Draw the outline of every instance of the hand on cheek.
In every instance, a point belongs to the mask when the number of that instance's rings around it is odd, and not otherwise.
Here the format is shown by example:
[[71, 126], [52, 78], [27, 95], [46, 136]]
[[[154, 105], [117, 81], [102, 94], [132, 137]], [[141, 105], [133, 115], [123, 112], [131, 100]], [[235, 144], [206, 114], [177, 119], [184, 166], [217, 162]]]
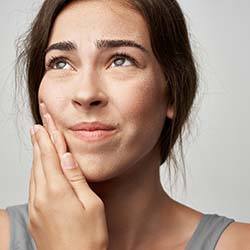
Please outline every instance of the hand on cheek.
[[60, 162], [61, 167], [65, 176], [69, 182], [76, 193], [77, 195], [79, 190], [75, 190], [77, 189], [79, 185], [75, 185], [77, 181], [82, 181], [86, 182], [85, 178], [82, 172], [73, 156], [70, 152], [67, 152], [67, 148], [66, 141], [63, 135], [57, 128], [51, 116], [47, 111], [46, 107], [44, 103], [40, 103], [40, 111], [41, 109], [43, 123], [46, 130], [51, 141], [50, 142], [55, 148], [57, 154]]
[[60, 158], [66, 153], [67, 149], [66, 141], [65, 140], [63, 135], [57, 128], [51, 116], [47, 111], [46, 107], [44, 103], [41, 103], [40, 106], [41, 115], [43, 122], [43, 124], [50, 136], [52, 141], [53, 141], [55, 147]]
[[[69, 249], [69, 244], [71, 249], [103, 249], [103, 246], [107, 244], [108, 235], [103, 202], [90, 188], [81, 170], [78, 166], [71, 153], [66, 151], [66, 145], [65, 140], [61, 132], [57, 130], [51, 116], [45, 111], [45, 107], [40, 107], [43, 113], [43, 122], [45, 127], [36, 124], [31, 130], [31, 137], [33, 148], [33, 158], [29, 192], [29, 205], [28, 203], [29, 217], [28, 228], [37, 246], [37, 250], [54, 249]], [[60, 234], [60, 242], [58, 242], [58, 234]], [[96, 235], [97, 228], [99, 233]]]

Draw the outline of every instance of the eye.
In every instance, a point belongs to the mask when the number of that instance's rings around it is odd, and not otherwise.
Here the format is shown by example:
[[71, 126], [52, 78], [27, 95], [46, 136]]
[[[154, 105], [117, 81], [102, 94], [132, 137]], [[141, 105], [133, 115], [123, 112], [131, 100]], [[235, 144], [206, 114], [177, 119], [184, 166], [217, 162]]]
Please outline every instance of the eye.
[[72, 69], [72, 66], [68, 63], [66, 58], [62, 57], [52, 57], [52, 59], [51, 57], [46, 65], [46, 68], [49, 69], [59, 70], [62, 69]]
[[116, 67], [122, 66], [126, 67], [135, 65], [137, 64], [135, 59], [129, 55], [125, 53], [117, 53], [113, 55], [112, 58], [114, 58], [113, 63], [112, 62], [111, 67], [115, 67], [118, 66]]

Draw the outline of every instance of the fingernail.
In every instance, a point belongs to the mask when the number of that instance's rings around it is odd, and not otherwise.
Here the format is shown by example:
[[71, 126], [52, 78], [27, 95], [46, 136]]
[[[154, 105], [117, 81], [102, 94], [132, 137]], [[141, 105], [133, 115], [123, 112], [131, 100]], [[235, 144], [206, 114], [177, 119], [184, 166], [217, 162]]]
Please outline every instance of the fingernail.
[[35, 134], [40, 128], [40, 126], [38, 125], [34, 125], [33, 128]]
[[68, 153], [68, 152], [64, 154], [61, 159], [61, 162], [63, 169], [72, 169], [76, 167], [75, 163], [71, 154], [72, 153]]
[[34, 128], [32, 126], [30, 129], [30, 132], [33, 136], [35, 133]]

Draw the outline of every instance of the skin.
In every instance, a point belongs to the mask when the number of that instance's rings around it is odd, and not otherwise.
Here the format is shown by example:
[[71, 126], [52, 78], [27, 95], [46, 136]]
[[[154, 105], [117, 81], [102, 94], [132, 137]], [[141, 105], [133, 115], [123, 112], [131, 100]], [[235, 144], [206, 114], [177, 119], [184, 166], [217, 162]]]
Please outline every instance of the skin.
[[[31, 134], [33, 149], [33, 160], [31, 177], [30, 181], [28, 211], [29, 213], [28, 228], [36, 244], [36, 248], [39, 250], [87, 249], [105, 250], [108, 246], [108, 235], [103, 203], [100, 199], [90, 188], [86, 180], [77, 164], [74, 160], [72, 154], [66, 151], [66, 146], [65, 141], [62, 135], [57, 129], [50, 115], [45, 113], [43, 117], [45, 128], [40, 125], [36, 125], [31, 130]], [[41, 106], [41, 110], [46, 110], [45, 105]], [[49, 138], [53, 138], [53, 142]]]
[[[46, 104], [46, 109], [65, 142], [65, 146], [77, 163], [90, 188], [100, 199], [105, 207], [105, 217], [108, 229], [109, 249], [141, 249], [152, 248], [177, 249], [188, 241], [202, 215], [198, 212], [173, 201], [165, 192], [161, 186], [159, 173], [160, 157], [159, 148], [156, 144], [159, 138], [166, 116], [172, 118], [174, 111], [167, 107], [163, 89], [164, 85], [164, 75], [152, 51], [146, 23], [140, 14], [124, 7], [114, 1], [80, 1], [72, 3], [61, 12], [54, 23], [48, 46], [57, 42], [72, 41], [78, 46], [77, 50], [67, 51], [51, 50], [46, 54], [45, 63], [47, 70], [39, 87], [39, 102]], [[73, 136], [69, 127], [79, 122], [95, 120], [115, 124], [117, 131], [111, 139], [94, 143], [84, 142]], [[128, 47], [97, 49], [94, 42], [99, 39], [122, 39], [133, 40], [142, 45], [149, 53], [145, 53], [136, 48]], [[134, 64], [128, 59], [110, 59], [115, 52], [126, 52], [136, 60], [138, 64]], [[59, 61], [48, 69], [49, 58], [63, 55], [68, 59]], [[96, 222], [103, 220], [103, 213]], [[100, 230], [105, 233], [105, 226]]]
[[[47, 70], [40, 85], [39, 94], [40, 110], [44, 126], [39, 125], [36, 133], [31, 134], [33, 149], [33, 163], [30, 183], [29, 208], [29, 229], [40, 250], [56, 249], [135, 250], [147, 249], [168, 250], [183, 250], [193, 234], [203, 214], [172, 200], [162, 188], [159, 175], [159, 149], [156, 145], [166, 116], [172, 119], [173, 111], [167, 107], [163, 94], [164, 79], [161, 69], [152, 52], [148, 31], [145, 22], [139, 14], [124, 7], [113, 1], [81, 1], [71, 4], [60, 13], [53, 27], [49, 43], [72, 40], [77, 44], [78, 50], [69, 52], [51, 51], [46, 55], [46, 63], [50, 56], [67, 56], [67, 65], [60, 61], [60, 69]], [[91, 121], [96, 120], [117, 124], [117, 133], [109, 140], [93, 144], [83, 142], [73, 136], [69, 127], [81, 121]], [[250, 225], [245, 223], [233, 223], [225, 230], [215, 250], [250, 249]], [[129, 39], [141, 44], [150, 52], [146, 54], [135, 48], [96, 49], [94, 43], [96, 39]], [[9, 249], [10, 224], [6, 212], [0, 209], [0, 249]], [[116, 51], [124, 51], [135, 57], [141, 67], [137, 67], [126, 60], [114, 65], [114, 60], [109, 58]], [[77, 165], [71, 169], [64, 169], [62, 162], [67, 150]]]

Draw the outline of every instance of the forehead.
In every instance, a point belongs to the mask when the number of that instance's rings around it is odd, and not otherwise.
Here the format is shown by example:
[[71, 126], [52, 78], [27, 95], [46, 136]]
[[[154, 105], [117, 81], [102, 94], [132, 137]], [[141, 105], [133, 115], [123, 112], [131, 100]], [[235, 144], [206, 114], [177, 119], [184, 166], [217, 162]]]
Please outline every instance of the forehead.
[[133, 40], [143, 44], [145, 47], [150, 48], [150, 41], [146, 23], [143, 17], [136, 11], [124, 6], [119, 1], [91, 0], [86, 1], [74, 1], [63, 9], [56, 19], [53, 25], [49, 43], [62, 40], [74, 40], [80, 44], [91, 43], [97, 39], [122, 39]]

